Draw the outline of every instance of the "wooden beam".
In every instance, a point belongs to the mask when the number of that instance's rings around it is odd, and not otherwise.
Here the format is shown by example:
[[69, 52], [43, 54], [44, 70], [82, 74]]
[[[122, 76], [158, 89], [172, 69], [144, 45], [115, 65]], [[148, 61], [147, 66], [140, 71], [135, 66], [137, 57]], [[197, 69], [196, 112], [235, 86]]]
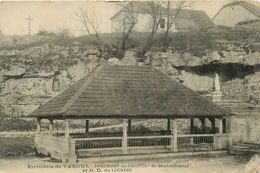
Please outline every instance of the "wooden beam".
[[49, 119], [49, 132], [52, 136], [54, 128], [53, 127], [53, 119], [51, 119], [53, 118]]
[[171, 126], [171, 137], [170, 150], [174, 152], [177, 152], [178, 151], [177, 144], [177, 120], [175, 119], [171, 119], [171, 124], [170, 122]]
[[65, 120], [64, 123], [65, 121], [65, 138], [69, 138], [69, 134], [70, 132], [69, 128], [70, 122], [69, 120]]
[[223, 118], [219, 118], [219, 124], [218, 129], [219, 127], [219, 133], [222, 134], [223, 132]]
[[201, 122], [202, 127], [201, 125], [202, 130], [202, 133], [205, 134], [206, 132], [206, 127], [205, 118], [200, 118]]
[[191, 118], [190, 121], [190, 133], [193, 134], [194, 132], [194, 118]]
[[128, 119], [128, 131], [129, 133], [132, 129], [131, 128], [131, 119]]
[[85, 123], [85, 133], [88, 133], [89, 131], [89, 120], [86, 120]]
[[212, 118], [210, 119], [211, 123], [212, 130], [211, 130], [214, 135], [216, 132], [216, 119], [214, 118]]
[[169, 117], [167, 120], [167, 131], [170, 131], [171, 129], [171, 119]]
[[122, 150], [123, 154], [127, 154], [127, 131], [128, 127], [127, 129], [128, 120], [127, 119], [123, 119], [123, 131], [122, 146]]
[[37, 133], [40, 134], [41, 132], [41, 119], [39, 118], [37, 118]]
[[232, 118], [231, 115], [228, 119], [227, 117], [227, 126], [228, 140], [228, 152], [230, 152], [230, 150], [233, 144], [232, 139], [233, 141], [232, 136]]

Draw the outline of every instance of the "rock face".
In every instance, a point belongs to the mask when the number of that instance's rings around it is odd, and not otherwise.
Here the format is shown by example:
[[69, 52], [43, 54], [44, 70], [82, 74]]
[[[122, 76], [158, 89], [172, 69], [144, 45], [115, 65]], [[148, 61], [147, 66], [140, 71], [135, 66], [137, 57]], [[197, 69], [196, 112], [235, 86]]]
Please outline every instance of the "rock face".
[[[65, 89], [70, 85], [78, 80], [88, 73], [92, 67], [91, 57], [88, 57], [89, 48], [71, 47], [65, 47], [59, 46], [53, 47], [46, 45], [38, 47], [32, 47], [22, 50], [0, 50], [0, 102], [1, 110], [3, 110], [7, 116], [26, 116], [34, 110], [40, 105], [44, 103], [51, 98]], [[95, 63], [99, 65], [99, 62]]]
[[[42, 104], [74, 83], [90, 71], [93, 67], [93, 58], [89, 55], [91, 48], [74, 46], [69, 47], [59, 46], [51, 46], [45, 43], [45, 45], [26, 48], [19, 50], [12, 50], [0, 49], [0, 105], [4, 110], [8, 116], [25, 116]], [[200, 57], [194, 56], [189, 53], [181, 53], [169, 51], [165, 52], [148, 52], [147, 55], [149, 62], [153, 67], [168, 75], [169, 77], [178, 81], [195, 91], [205, 93], [211, 93], [213, 89], [213, 78], [212, 69], [206, 69], [206, 65], [220, 66], [219, 74], [221, 81], [221, 87], [224, 95], [231, 96], [235, 96], [246, 95], [251, 97], [255, 100], [260, 100], [260, 72], [259, 68], [260, 64], [260, 54], [257, 52], [246, 53], [242, 51], [225, 50], [221, 51], [208, 52], [206, 56]], [[249, 65], [256, 70], [254, 73], [249, 73], [243, 76], [239, 75], [239, 71], [234, 74], [232, 79], [226, 78], [223, 81], [226, 72], [220, 70], [223, 64], [235, 64]], [[117, 64], [136, 65], [135, 50], [129, 50], [125, 52], [125, 57], [121, 60], [114, 58], [108, 60], [107, 64]], [[96, 57], [96, 64], [104, 63], [104, 59]]]
[[200, 76], [189, 72], [183, 71], [181, 71], [181, 79], [183, 80], [183, 84], [188, 87], [192, 89], [193, 90], [201, 92], [210, 91], [213, 89], [213, 79], [212, 77], [204, 76]]

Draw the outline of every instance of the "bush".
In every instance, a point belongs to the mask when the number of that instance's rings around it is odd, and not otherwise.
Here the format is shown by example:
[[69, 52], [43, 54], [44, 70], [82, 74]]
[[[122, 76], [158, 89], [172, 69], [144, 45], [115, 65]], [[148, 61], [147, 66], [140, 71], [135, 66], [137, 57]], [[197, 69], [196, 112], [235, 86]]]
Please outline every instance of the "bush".
[[35, 129], [36, 129], [36, 122], [34, 121], [27, 121], [22, 119], [16, 118], [12, 118], [10, 119], [4, 119], [0, 121], [0, 131], [9, 131], [13, 130], [22, 131], [29, 131]]

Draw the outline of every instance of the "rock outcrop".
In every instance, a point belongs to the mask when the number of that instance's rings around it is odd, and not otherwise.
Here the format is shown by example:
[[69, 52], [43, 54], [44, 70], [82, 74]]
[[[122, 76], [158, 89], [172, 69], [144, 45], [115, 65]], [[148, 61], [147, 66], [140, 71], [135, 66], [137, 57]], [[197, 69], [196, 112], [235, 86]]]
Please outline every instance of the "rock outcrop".
[[[46, 44], [40, 46], [29, 47], [24, 49], [11, 50], [3, 49], [0, 50], [0, 104], [4, 109], [8, 116], [25, 116], [31, 112], [37, 107], [45, 102], [78, 80], [90, 71], [93, 67], [93, 59], [90, 53], [91, 49], [86, 47], [72, 46], [53, 46]], [[224, 50], [220, 51], [207, 52], [207, 55], [201, 57], [195, 56], [188, 52], [184, 53], [168, 51], [164, 52], [148, 52], [146, 62], [167, 75], [171, 78], [175, 79], [192, 89], [198, 92], [205, 93], [211, 93], [213, 89], [213, 74], [217, 72], [220, 76], [223, 94], [229, 96], [236, 96], [245, 95], [250, 97], [257, 102], [260, 98], [260, 69], [260, 52], [252, 52], [248, 53], [244, 51]], [[120, 60], [113, 58], [109, 59], [106, 63], [113, 64], [122, 64], [133, 65], [137, 64], [135, 57], [135, 50], [127, 50], [124, 58]], [[224, 71], [222, 67], [228, 64], [234, 66], [239, 65], [245, 68], [242, 76], [239, 70], [233, 73], [231, 77], [227, 75], [228, 71]], [[95, 57], [96, 64], [104, 63], [106, 61], [99, 57]], [[218, 69], [210, 69], [216, 66], [218, 66]], [[250, 66], [251, 71], [247, 70]]]

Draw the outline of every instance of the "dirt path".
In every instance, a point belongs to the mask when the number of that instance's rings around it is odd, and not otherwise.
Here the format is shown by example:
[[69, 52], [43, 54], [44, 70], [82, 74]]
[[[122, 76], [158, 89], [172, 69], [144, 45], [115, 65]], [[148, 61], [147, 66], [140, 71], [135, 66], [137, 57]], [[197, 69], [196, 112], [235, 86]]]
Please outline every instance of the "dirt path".
[[[70, 164], [70, 168], [66, 167], [65, 163], [56, 162], [52, 161], [48, 158], [41, 158], [37, 157], [30, 155], [32, 156], [27, 156], [15, 158], [0, 159], [0, 173], [39, 173], [37, 172], [46, 173], [67, 173], [74, 172], [72, 173], [88, 172], [92, 169], [101, 168], [99, 173], [106, 173], [105, 168], [107, 168], [112, 172], [117, 173], [121, 172], [134, 173], [186, 173], [242, 173], [247, 160], [237, 158], [233, 156], [227, 155], [218, 156], [214, 157], [208, 157], [206, 156], [202, 157], [178, 158], [179, 159], [174, 158], [160, 159], [144, 160], [113, 162], [109, 162], [101, 164], [97, 163], [82, 163]], [[115, 169], [112, 171], [110, 167], [114, 165]], [[79, 168], [83, 166], [86, 168]], [[54, 168], [49, 168], [52, 166]]]

